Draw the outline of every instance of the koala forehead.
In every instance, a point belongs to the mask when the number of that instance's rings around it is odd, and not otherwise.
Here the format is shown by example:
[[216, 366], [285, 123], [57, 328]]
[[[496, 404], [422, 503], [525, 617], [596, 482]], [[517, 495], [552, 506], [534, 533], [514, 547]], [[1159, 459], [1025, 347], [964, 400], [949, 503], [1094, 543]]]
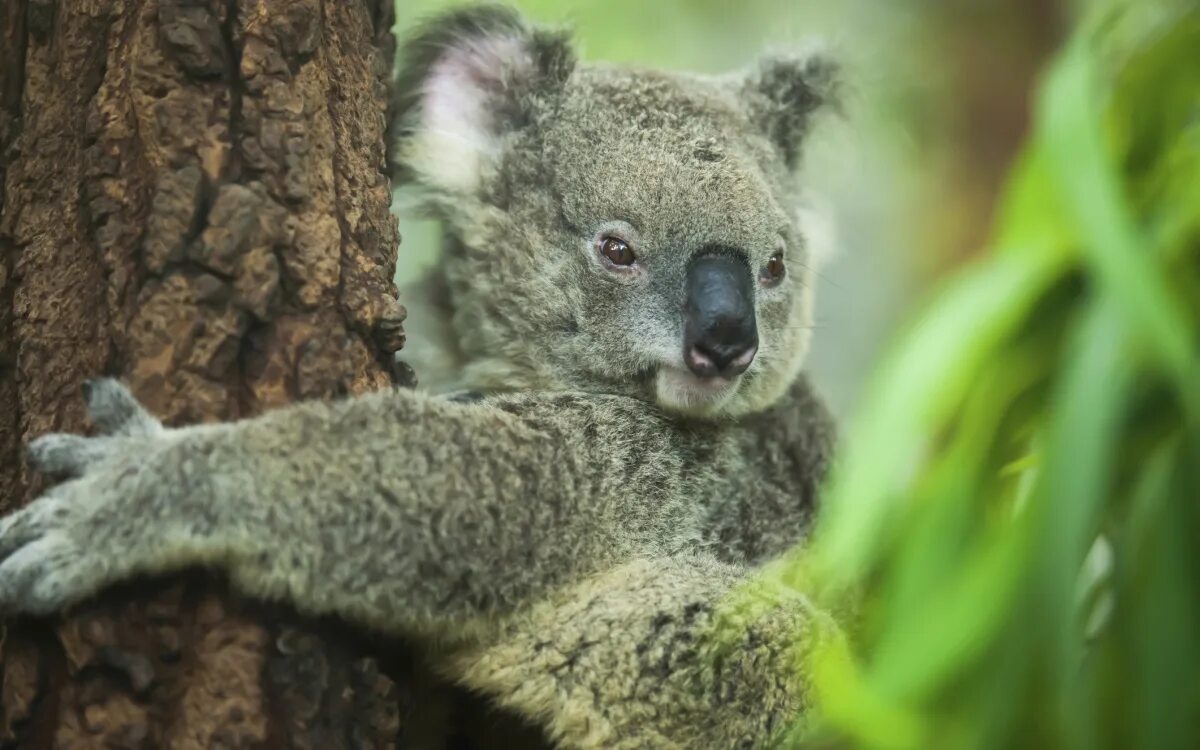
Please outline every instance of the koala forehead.
[[769, 251], [791, 229], [791, 217], [781, 206], [791, 203], [789, 174], [771, 144], [753, 128], [733, 92], [714, 79], [605, 66], [580, 66], [562, 91], [540, 137], [540, 157], [560, 199], [562, 217], [574, 230], [587, 231], [598, 222], [622, 220], [661, 242], [721, 245]]

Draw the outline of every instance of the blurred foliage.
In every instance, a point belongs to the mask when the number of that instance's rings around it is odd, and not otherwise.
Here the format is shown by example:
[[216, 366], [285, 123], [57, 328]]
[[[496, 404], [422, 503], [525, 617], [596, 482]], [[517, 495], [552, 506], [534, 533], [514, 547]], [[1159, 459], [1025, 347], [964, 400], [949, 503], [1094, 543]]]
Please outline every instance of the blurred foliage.
[[818, 717], [793, 733], [823, 746], [877, 748], [1200, 748], [1200, 53], [1200, 7], [1186, 3], [1126, 5], [1092, 13], [1050, 67], [1040, 87], [1032, 133], [1010, 180], [989, 253], [943, 287], [877, 370], [831, 483], [813, 544], [772, 567], [739, 604], [758, 607], [774, 598], [807, 596], [839, 620], [805, 641], [802, 672], [810, 675]]

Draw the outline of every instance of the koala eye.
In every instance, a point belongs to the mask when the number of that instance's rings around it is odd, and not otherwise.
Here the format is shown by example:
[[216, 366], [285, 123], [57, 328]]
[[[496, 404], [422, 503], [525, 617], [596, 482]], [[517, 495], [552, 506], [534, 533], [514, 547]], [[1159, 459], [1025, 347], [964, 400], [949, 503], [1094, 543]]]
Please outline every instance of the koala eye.
[[627, 242], [612, 236], [604, 236], [599, 240], [598, 247], [601, 254], [615, 266], [627, 267], [633, 264], [636, 257]]
[[768, 287], [775, 286], [783, 279], [786, 274], [786, 267], [783, 258], [782, 252], [777, 252], [772, 255], [763, 269], [760, 276], [760, 281], [763, 286]]

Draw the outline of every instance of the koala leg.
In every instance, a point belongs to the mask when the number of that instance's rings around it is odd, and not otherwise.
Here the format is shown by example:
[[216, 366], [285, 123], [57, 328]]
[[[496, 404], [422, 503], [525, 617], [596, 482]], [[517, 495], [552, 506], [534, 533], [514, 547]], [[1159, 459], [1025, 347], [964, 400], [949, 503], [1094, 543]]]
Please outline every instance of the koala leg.
[[816, 614], [807, 605], [783, 606], [722, 626], [722, 608], [746, 571], [704, 556], [685, 555], [667, 558], [635, 560], [569, 588], [508, 621], [501, 637], [490, 645], [451, 654], [439, 667], [449, 676], [541, 725], [557, 746], [574, 750], [598, 748], [749, 748], [765, 746], [800, 716], [805, 704], [800, 647]]

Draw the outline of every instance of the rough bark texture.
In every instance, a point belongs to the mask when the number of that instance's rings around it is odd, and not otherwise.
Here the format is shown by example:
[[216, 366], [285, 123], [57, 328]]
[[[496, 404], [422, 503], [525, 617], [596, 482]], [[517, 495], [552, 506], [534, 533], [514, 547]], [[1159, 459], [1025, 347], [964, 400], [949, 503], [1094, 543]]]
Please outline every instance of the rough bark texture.
[[[392, 354], [403, 343], [402, 318], [391, 283], [398, 240], [384, 165], [385, 91], [393, 55], [391, 0], [5, 0], [0, 12], [0, 511], [18, 507], [41, 489], [20, 460], [20, 443], [47, 430], [84, 431], [80, 381], [103, 373], [121, 375], [148, 406], [168, 423], [237, 418], [284, 402], [386, 388], [405, 377], [392, 366]], [[239, 601], [206, 575], [128, 584], [58, 621], [8, 623], [0, 635], [0, 746], [30, 748], [374, 748], [406, 746], [405, 729], [416, 693], [427, 689], [410, 680], [404, 652], [333, 623], [305, 622], [284, 611]]]

